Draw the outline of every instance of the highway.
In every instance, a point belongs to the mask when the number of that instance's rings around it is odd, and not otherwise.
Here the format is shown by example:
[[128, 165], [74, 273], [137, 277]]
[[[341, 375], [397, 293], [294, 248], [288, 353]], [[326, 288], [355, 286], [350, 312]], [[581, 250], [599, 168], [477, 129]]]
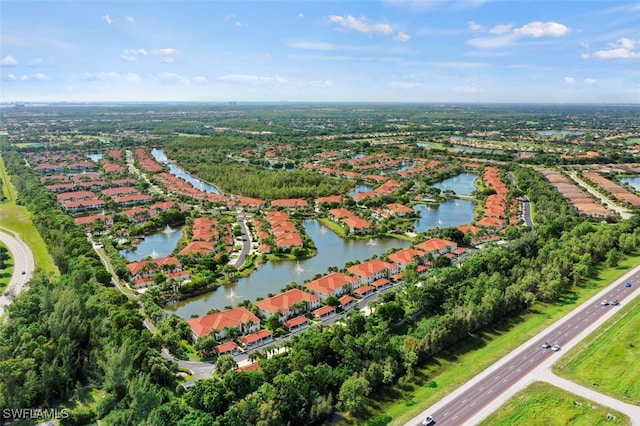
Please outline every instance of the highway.
[[[418, 426], [427, 415], [433, 416], [439, 426], [458, 426], [464, 424], [475, 424], [507, 400], [511, 396], [531, 382], [525, 378], [548, 370], [551, 364], [559, 358], [563, 351], [575, 345], [615, 313], [620, 307], [611, 305], [602, 305], [601, 301], [617, 299], [621, 305], [640, 294], [640, 266], [603, 290], [576, 309], [525, 343], [498, 362], [406, 424]], [[542, 347], [544, 342], [560, 345], [561, 349], [557, 352]], [[626, 282], [632, 283], [632, 287], [625, 287]]]
[[6, 308], [21, 291], [26, 288], [26, 285], [33, 275], [35, 264], [33, 254], [27, 245], [17, 236], [0, 228], [0, 239], [8, 248], [12, 256], [14, 269], [12, 277], [8, 285], [0, 295], [0, 319], [4, 314]]

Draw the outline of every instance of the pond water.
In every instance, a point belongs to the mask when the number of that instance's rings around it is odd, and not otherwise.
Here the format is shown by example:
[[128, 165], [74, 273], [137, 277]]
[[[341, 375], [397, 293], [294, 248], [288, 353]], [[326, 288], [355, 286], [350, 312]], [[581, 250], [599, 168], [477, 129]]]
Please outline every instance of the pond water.
[[448, 189], [453, 191], [457, 195], [464, 195], [466, 196], [471, 195], [475, 188], [474, 184], [478, 177], [476, 174], [470, 173], [464, 173], [454, 177], [446, 179], [433, 185], [435, 187], [443, 191]]
[[640, 192], [640, 176], [636, 176], [634, 177], [625, 177], [620, 179], [620, 181], [626, 184], [627, 184], [636, 190]]
[[97, 154], [88, 154], [87, 157], [91, 159], [94, 162], [98, 162], [102, 160], [104, 156], [104, 155], [100, 153], [95, 153]]
[[352, 196], [358, 193], [364, 192], [368, 192], [373, 191], [374, 187], [366, 184], [358, 184], [355, 189], [348, 194], [350, 196]]
[[414, 222], [414, 226], [415, 232], [423, 232], [435, 227], [444, 228], [458, 226], [464, 224], [469, 224], [473, 222], [473, 211], [475, 206], [475, 202], [469, 200], [457, 199], [449, 199], [438, 205], [420, 204], [413, 206], [413, 210], [421, 212], [421, 217]]
[[338, 236], [315, 220], [306, 220], [303, 224], [306, 231], [314, 242], [318, 251], [317, 255], [312, 258], [295, 261], [269, 261], [248, 277], [239, 279], [236, 283], [226, 286], [221, 286], [217, 290], [167, 306], [167, 310], [174, 312], [183, 318], [189, 318], [192, 314], [203, 315], [211, 308], [224, 309], [226, 305], [234, 306], [247, 298], [253, 302], [259, 297], [267, 298], [267, 293], [279, 293], [285, 286], [293, 281], [300, 284], [318, 274], [325, 274], [330, 266], [344, 267], [345, 263], [350, 260], [366, 260], [374, 254], [380, 255], [390, 248], [405, 248], [410, 246], [408, 241], [390, 238], [370, 240], [363, 240], [343, 239]]
[[149, 256], [154, 259], [165, 257], [171, 254], [175, 248], [182, 235], [182, 231], [168, 226], [164, 229], [144, 237], [146, 238], [136, 247], [121, 250], [120, 254], [130, 262], [134, 262], [139, 261]]
[[178, 166], [170, 162], [162, 149], [153, 149], [151, 153], [155, 160], [166, 165], [168, 168], [170, 173], [187, 181], [197, 189], [209, 193], [221, 194], [218, 188], [191, 175]]

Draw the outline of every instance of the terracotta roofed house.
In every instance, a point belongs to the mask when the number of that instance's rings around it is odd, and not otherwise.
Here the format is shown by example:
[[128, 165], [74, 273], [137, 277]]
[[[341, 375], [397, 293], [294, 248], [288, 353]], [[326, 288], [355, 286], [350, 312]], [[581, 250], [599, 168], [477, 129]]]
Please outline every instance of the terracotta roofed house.
[[370, 284], [380, 278], [385, 278], [398, 272], [398, 266], [394, 264], [377, 259], [372, 259], [352, 266], [346, 269], [364, 284]]
[[292, 289], [282, 293], [278, 294], [272, 297], [256, 302], [255, 305], [259, 308], [261, 315], [267, 318], [272, 316], [278, 314], [281, 322], [292, 316], [310, 309], [314, 309], [319, 306], [320, 298], [317, 296], [299, 289]]
[[435, 256], [441, 255], [454, 250], [458, 247], [457, 243], [455, 242], [439, 238], [433, 238], [416, 245], [416, 249], [417, 248], [426, 252], [431, 253]]
[[215, 313], [196, 318], [192, 318], [187, 321], [195, 338], [203, 337], [214, 333], [215, 340], [220, 340], [226, 337], [227, 330], [231, 327], [239, 329], [241, 335], [250, 334], [260, 329], [260, 319], [244, 307], [237, 308]]
[[338, 272], [334, 272], [309, 282], [304, 285], [308, 288], [315, 294], [324, 299], [330, 296], [339, 296], [352, 290], [358, 286], [359, 281], [357, 278]]

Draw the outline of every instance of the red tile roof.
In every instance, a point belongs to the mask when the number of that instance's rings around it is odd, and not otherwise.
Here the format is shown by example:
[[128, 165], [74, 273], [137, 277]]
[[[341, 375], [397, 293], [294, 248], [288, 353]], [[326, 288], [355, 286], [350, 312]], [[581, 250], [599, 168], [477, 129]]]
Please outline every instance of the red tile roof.
[[285, 292], [255, 303], [257, 307], [269, 313], [274, 314], [279, 311], [282, 314], [287, 313], [293, 305], [305, 301], [312, 303], [320, 300], [317, 296], [298, 289], [292, 289]]
[[239, 327], [244, 324], [259, 324], [260, 322], [259, 318], [243, 307], [237, 308], [225, 311], [219, 312], [188, 320], [189, 325], [195, 334], [200, 337], [208, 335], [213, 331], [218, 331], [223, 330], [227, 327]]

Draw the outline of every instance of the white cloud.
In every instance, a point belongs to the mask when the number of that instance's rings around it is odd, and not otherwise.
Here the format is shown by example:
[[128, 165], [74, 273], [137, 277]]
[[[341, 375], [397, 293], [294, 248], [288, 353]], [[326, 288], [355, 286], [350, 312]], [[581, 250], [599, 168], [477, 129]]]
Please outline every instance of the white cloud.
[[414, 82], [393, 81], [388, 83], [388, 86], [395, 89], [411, 89], [423, 87], [420, 83]]
[[569, 33], [569, 28], [562, 24], [554, 22], [545, 22], [535, 21], [527, 24], [519, 28], [513, 29], [514, 33], [521, 35], [526, 35], [534, 37], [545, 37], [543, 36], [559, 37]]
[[514, 27], [511, 25], [504, 25], [502, 24], [494, 26], [489, 32], [490, 36], [486, 36], [473, 38], [466, 43], [480, 49], [494, 49], [508, 46], [516, 42], [519, 38], [526, 37], [531, 37], [535, 38], [544, 37], [558, 37], [563, 36], [569, 33], [569, 28], [562, 24], [554, 22], [544, 22], [537, 21], [526, 24], [521, 27]]
[[484, 49], [494, 49], [503, 47], [508, 46], [514, 43], [517, 39], [516, 35], [510, 34], [500, 36], [492, 37], [478, 37], [468, 40], [467, 43], [472, 46], [477, 48]]
[[407, 42], [411, 37], [407, 34], [403, 32], [400, 32], [395, 35], [393, 40], [403, 42]]
[[1, 59], [0, 60], [0, 66], [5, 67], [12, 67], [18, 65], [18, 61], [12, 56], [8, 55]]
[[576, 84], [575, 83], [575, 78], [571, 77], [564, 77], [563, 80], [566, 83], [570, 85]]
[[170, 63], [174, 62], [175, 58], [180, 55], [180, 51], [172, 48], [163, 48], [161, 49], [155, 49], [150, 51], [150, 54], [155, 56], [160, 57], [163, 62]]
[[597, 82], [597, 80], [593, 78], [586, 78], [583, 80], [585, 84], [590, 84], [588, 85], [596, 84]]
[[42, 73], [34, 73], [36, 74], [26, 75], [26, 74], [21, 76], [19, 80], [26, 81], [46, 81], [51, 79], [46, 75]]
[[205, 85], [209, 83], [207, 78], [203, 76], [197, 76], [192, 79], [193, 83], [198, 84]]
[[368, 23], [366, 17], [356, 18], [351, 15], [344, 16], [332, 15], [328, 18], [333, 22], [338, 24], [345, 28], [368, 34], [392, 34], [393, 32], [391, 25], [385, 23], [375, 24]]
[[467, 24], [468, 28], [472, 30], [473, 31], [485, 31], [485, 27], [484, 26], [479, 24], [474, 21], [468, 21]]
[[[394, 29], [390, 24], [384, 23], [380, 23], [376, 24], [368, 22], [366, 17], [357, 18], [350, 15], [343, 16], [335, 15], [331, 15], [329, 18], [331, 22], [337, 23], [344, 28], [360, 32], [371, 35], [378, 34], [389, 35], [394, 34]], [[408, 41], [411, 37], [405, 32], [398, 32], [393, 38], [395, 41], [404, 42]]]
[[5, 80], [12, 81], [16, 80], [18, 78], [14, 75], [16, 74], [8, 74], [5, 76]]
[[136, 61], [138, 58], [138, 56], [142, 56], [147, 55], [147, 51], [145, 49], [142, 48], [138, 49], [125, 49], [120, 57], [124, 60], [129, 61]]
[[109, 16], [110, 15], [103, 15], [102, 18], [106, 24], [107, 23], [108, 25], [112, 24], [113, 21], [112, 20]]
[[154, 79], [160, 82], [168, 84], [177, 84], [186, 85], [191, 83], [190, 79], [186, 77], [179, 74], [166, 72], [164, 73], [160, 73], [153, 76]]
[[75, 76], [75, 79], [81, 81], [103, 81], [108, 82], [131, 83], [138, 83], [142, 81], [141, 77], [135, 73], [104, 72], [86, 72]]
[[315, 81], [311, 81], [308, 83], [310, 86], [319, 87], [333, 87], [333, 83], [331, 81], [327, 80], [313, 80]]
[[[597, 51], [592, 55], [600, 59], [636, 59], [640, 58], [640, 43], [635, 40], [624, 37], [619, 39], [615, 43], [611, 43], [609, 49]], [[588, 58], [589, 54], [584, 54], [583, 58]]]
[[490, 34], [500, 35], [511, 32], [514, 26], [510, 25], [497, 25], [492, 28], [489, 31]]
[[45, 64], [45, 60], [41, 58], [35, 58], [31, 60], [26, 64], [30, 67], [37, 67], [42, 66]]
[[473, 62], [453, 61], [455, 62], [429, 62], [430, 65], [438, 66], [444, 68], [460, 69], [479, 68], [486, 67], [487, 63]]
[[304, 14], [302, 12], [298, 14], [298, 18], [304, 18]]
[[126, 15], [125, 20], [130, 23], [135, 23], [136, 21], [135, 17], [127, 16]]
[[291, 41], [286, 43], [287, 47], [298, 49], [315, 50], [332, 50], [334, 47], [330, 43], [306, 41], [302, 40], [298, 40], [296, 41]]
[[288, 82], [287, 80], [281, 77], [277, 76], [265, 76], [267, 77], [262, 76], [243, 74], [229, 74], [217, 78], [218, 81], [234, 83], [247, 84], [253, 85], [266, 84], [283, 84]]

